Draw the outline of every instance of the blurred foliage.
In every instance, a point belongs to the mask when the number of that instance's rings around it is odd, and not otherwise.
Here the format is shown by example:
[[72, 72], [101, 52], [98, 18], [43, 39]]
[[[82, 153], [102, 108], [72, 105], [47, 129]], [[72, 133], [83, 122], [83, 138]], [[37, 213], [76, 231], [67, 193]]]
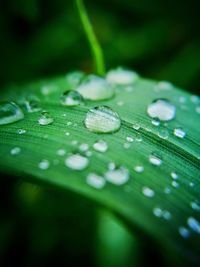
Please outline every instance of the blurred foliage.
[[[86, 0], [86, 5], [98, 37], [103, 47], [108, 68], [121, 65], [135, 69], [143, 75], [152, 78], [168, 80], [191, 91], [197, 92], [200, 73], [200, 52], [199, 13], [196, 0], [189, 1], [173, 0], [166, 1], [156, 0], [149, 1], [145, 0], [112, 0], [108, 1], [102, 0]], [[92, 72], [92, 59], [73, 0], [60, 0], [56, 1], [50, 0], [1, 0], [0, 17], [0, 30], [1, 34], [0, 53], [1, 62], [0, 69], [0, 79], [1, 85], [11, 82], [18, 82], [26, 80], [32, 80], [39, 77], [56, 75], [74, 69], [81, 69]]]

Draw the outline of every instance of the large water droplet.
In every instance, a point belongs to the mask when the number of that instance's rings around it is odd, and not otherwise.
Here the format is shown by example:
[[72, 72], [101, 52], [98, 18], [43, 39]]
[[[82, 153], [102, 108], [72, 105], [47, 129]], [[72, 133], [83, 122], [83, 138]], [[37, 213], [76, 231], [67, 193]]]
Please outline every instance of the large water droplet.
[[186, 134], [186, 132], [180, 127], [176, 127], [178, 128], [175, 128], [173, 132], [176, 137], [180, 138], [184, 138]]
[[24, 118], [24, 115], [22, 110], [13, 102], [1, 102], [0, 105], [0, 125], [4, 125], [8, 124], [13, 123], [20, 120]]
[[131, 84], [138, 80], [139, 76], [137, 73], [130, 70], [127, 70], [120, 67], [116, 68], [118, 69], [111, 70], [107, 73], [106, 78], [108, 82], [112, 84], [127, 85]]
[[35, 98], [31, 98], [33, 99], [27, 99], [29, 100], [26, 99], [23, 104], [24, 104], [25, 107], [27, 112], [32, 113], [40, 111], [42, 109], [40, 105], [40, 102]]
[[93, 75], [89, 75], [88, 77], [84, 79], [82, 83], [78, 86], [76, 90], [82, 95], [84, 99], [92, 100], [96, 101], [99, 100], [103, 100], [111, 98], [114, 94], [114, 90], [110, 84], [104, 79], [100, 77]]
[[85, 120], [85, 125], [87, 129], [93, 132], [100, 133], [111, 133], [116, 131], [119, 130], [119, 129], [121, 125], [121, 121], [118, 114], [111, 109], [110, 107], [104, 106], [100, 106], [92, 108], [91, 108], [87, 113]]
[[66, 157], [65, 164], [65, 165], [71, 169], [80, 171], [84, 169], [88, 166], [89, 162], [88, 158], [83, 156], [79, 154], [72, 154], [74, 155], [70, 155], [67, 159]]
[[94, 173], [89, 173], [86, 179], [87, 184], [97, 189], [100, 189], [104, 187], [106, 182], [104, 178], [104, 177], [101, 176]]
[[80, 104], [83, 100], [82, 96], [78, 93], [80, 92], [70, 90], [65, 92], [64, 92], [60, 99], [62, 105], [67, 106], [76, 106]]
[[106, 152], [108, 148], [108, 144], [103, 140], [100, 140], [98, 141], [93, 144], [93, 148], [97, 151], [102, 153]]
[[148, 105], [147, 111], [148, 115], [152, 118], [156, 118], [162, 121], [167, 121], [171, 120], [175, 118], [176, 111], [176, 107], [171, 103], [168, 100], [164, 99], [158, 99], [152, 102], [152, 103]]
[[52, 124], [54, 120], [53, 118], [48, 112], [44, 111], [41, 113], [41, 115], [38, 120], [38, 123], [41, 125], [47, 125]]
[[156, 166], [160, 166], [162, 163], [162, 159], [160, 155], [159, 155], [155, 152], [154, 152], [150, 154], [149, 157], [149, 162], [154, 165]]
[[128, 169], [124, 168], [126, 167], [120, 166], [122, 167], [116, 167], [116, 168], [112, 170], [108, 170], [105, 174], [105, 177], [107, 181], [116, 185], [121, 185], [125, 183], [129, 180], [129, 173]]

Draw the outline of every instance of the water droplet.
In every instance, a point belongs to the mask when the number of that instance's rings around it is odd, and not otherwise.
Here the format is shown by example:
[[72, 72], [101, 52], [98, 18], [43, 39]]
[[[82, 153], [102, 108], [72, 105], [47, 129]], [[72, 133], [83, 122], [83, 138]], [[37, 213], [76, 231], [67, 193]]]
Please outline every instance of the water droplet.
[[189, 217], [187, 221], [188, 225], [193, 231], [198, 233], [199, 235], [200, 233], [200, 225], [199, 221], [198, 221], [193, 217]]
[[165, 220], [170, 220], [171, 218], [171, 213], [169, 211], [165, 210], [164, 209], [162, 216]]
[[166, 194], [170, 194], [171, 193], [171, 189], [168, 187], [167, 186], [164, 190], [165, 195]]
[[32, 113], [40, 111], [42, 109], [40, 105], [40, 102], [35, 98], [34, 98], [27, 100], [27, 98], [24, 102], [24, 105], [26, 110], [28, 113]]
[[176, 137], [180, 138], [184, 138], [186, 134], [186, 132], [180, 127], [176, 127], [178, 128], [175, 128], [173, 132]]
[[132, 126], [133, 129], [138, 130], [139, 130], [141, 126], [139, 125], [141, 124], [136, 123], [135, 122]]
[[78, 86], [85, 75], [83, 72], [79, 71], [75, 71], [68, 73], [66, 76], [67, 83], [69, 84], [71, 89], [75, 89]]
[[142, 190], [143, 194], [147, 197], [151, 198], [154, 197], [155, 193], [151, 188], [147, 187], [143, 187]]
[[121, 185], [125, 183], [129, 180], [129, 173], [128, 169], [124, 168], [126, 167], [120, 166], [122, 167], [114, 167], [116, 168], [112, 170], [108, 170], [105, 174], [105, 177], [107, 181], [116, 185]]
[[70, 122], [69, 120], [66, 124], [68, 125], [66, 126], [71, 126], [72, 124], [71, 120]]
[[186, 97], [184, 96], [180, 96], [179, 98], [179, 102], [183, 104], [184, 103], [186, 103]]
[[126, 138], [127, 142], [131, 142], [130, 143], [134, 141], [134, 139], [132, 137], [128, 136]]
[[157, 126], [161, 125], [160, 124], [160, 120], [157, 118], [155, 118], [151, 120], [152, 125]]
[[94, 173], [89, 173], [86, 179], [87, 184], [97, 189], [102, 189], [105, 185], [106, 181], [105, 181], [104, 177], [101, 176]]
[[134, 167], [134, 169], [137, 173], [141, 173], [144, 172], [144, 167], [140, 165], [138, 165]]
[[0, 105], [0, 125], [4, 125], [16, 122], [23, 119], [24, 117], [24, 115], [21, 109], [13, 102], [1, 102]]
[[83, 100], [82, 96], [79, 93], [79, 92], [73, 90], [69, 90], [69, 91], [64, 92], [60, 99], [62, 105], [67, 106], [75, 106], [80, 105]]
[[58, 87], [56, 85], [52, 84], [49, 84], [42, 86], [41, 91], [42, 95], [47, 96], [54, 93], [58, 91]]
[[38, 165], [38, 167], [42, 170], [47, 170], [50, 166], [50, 162], [48, 160], [44, 159], [40, 161]]
[[52, 124], [54, 120], [53, 118], [48, 112], [44, 111], [41, 113], [41, 115], [38, 120], [38, 123], [41, 125], [47, 125]]
[[135, 137], [135, 141], [140, 142], [142, 142], [143, 139], [140, 133], [136, 133]]
[[61, 148], [62, 149], [58, 149], [57, 151], [57, 155], [62, 156], [64, 156], [66, 154], [66, 150]]
[[10, 154], [13, 155], [17, 155], [21, 152], [21, 148], [19, 147], [15, 147], [11, 149]]
[[114, 170], [116, 168], [116, 164], [114, 162], [110, 162], [108, 165], [108, 169], [110, 170]]
[[21, 134], [25, 134], [26, 132], [26, 130], [24, 129], [19, 129], [18, 128], [17, 133], [21, 135]]
[[168, 130], [164, 129], [160, 129], [162, 130], [159, 130], [158, 135], [159, 138], [164, 139], [168, 139], [169, 135], [169, 134]]
[[171, 177], [176, 180], [177, 179], [179, 178], [177, 173], [175, 172], [171, 172]]
[[118, 130], [120, 130], [119, 129], [121, 125], [121, 121], [118, 114], [111, 109], [110, 107], [104, 106], [100, 106], [92, 108], [87, 112], [87, 114], [85, 120], [85, 125], [87, 129], [93, 132], [100, 133], [112, 133]]
[[157, 217], [160, 217], [161, 219], [161, 217], [166, 220], [170, 220], [171, 218], [171, 213], [170, 212], [166, 210], [162, 210], [161, 208], [157, 207], [156, 206], [153, 210], [153, 214]]
[[184, 238], [188, 238], [190, 235], [190, 233], [188, 229], [184, 227], [179, 227], [179, 234]]
[[117, 104], [119, 106], [123, 106], [124, 104], [124, 102], [122, 101], [118, 101]]
[[173, 187], [178, 188], [179, 187], [179, 183], [176, 181], [172, 181], [172, 183], [171, 183]]
[[70, 155], [67, 159], [66, 157], [65, 164], [65, 165], [71, 169], [80, 171], [85, 169], [88, 166], [89, 162], [88, 158], [83, 156], [79, 154], [72, 154], [74, 155]]
[[65, 132], [65, 135], [68, 136], [71, 134], [69, 132]]
[[199, 205], [196, 201], [192, 201], [194, 202], [191, 202], [191, 206], [193, 210], [200, 211], [200, 203]]
[[156, 90], [170, 90], [174, 88], [173, 84], [167, 81], [162, 81], [158, 82], [156, 86]]
[[107, 151], [108, 147], [107, 143], [103, 140], [100, 140], [98, 141], [93, 144], [93, 148], [97, 151], [103, 153]]
[[85, 99], [96, 101], [99, 100], [103, 100], [111, 98], [114, 94], [114, 90], [110, 84], [104, 79], [100, 77], [94, 75], [90, 75], [86, 77], [76, 89], [83, 97]]
[[131, 146], [131, 144], [126, 142], [123, 144], [123, 146], [125, 149], [129, 149]]
[[153, 210], [153, 214], [157, 217], [161, 217], [163, 213], [162, 209], [157, 207], [156, 206]]
[[195, 109], [198, 114], [200, 114], [200, 106], [197, 106]]
[[168, 100], [164, 99], [158, 99], [152, 102], [152, 103], [148, 105], [147, 111], [148, 115], [152, 118], [156, 118], [160, 120], [161, 121], [167, 121], [171, 120], [175, 118], [176, 111], [176, 107], [171, 103]]
[[192, 95], [190, 98], [191, 102], [196, 103], [200, 102], [200, 97], [196, 95]]
[[118, 69], [111, 70], [107, 73], [106, 78], [108, 82], [112, 84], [123, 85], [128, 85], [133, 83], [138, 80], [139, 76], [137, 73], [130, 70], [127, 70], [120, 67], [116, 68]]
[[79, 149], [81, 152], [85, 152], [89, 149], [89, 145], [85, 143], [83, 143], [79, 145]]
[[153, 153], [149, 155], [149, 162], [154, 165], [156, 166], [160, 166], [162, 163], [162, 159], [160, 155], [159, 155], [155, 152], [153, 152]]

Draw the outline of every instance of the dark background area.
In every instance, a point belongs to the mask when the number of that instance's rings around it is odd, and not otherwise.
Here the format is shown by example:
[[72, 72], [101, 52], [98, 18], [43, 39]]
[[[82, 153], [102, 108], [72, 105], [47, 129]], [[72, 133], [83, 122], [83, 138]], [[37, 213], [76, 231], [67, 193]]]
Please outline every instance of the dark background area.
[[[87, 0], [85, 3], [97, 35], [102, 45], [106, 61], [107, 69], [113, 68], [119, 65], [134, 69], [143, 76], [154, 79], [167, 80], [194, 93], [199, 94], [200, 62], [200, 25], [198, 1], [192, 0], [188, 1], [174, 0], [165, 1], [157, 0]], [[55, 190], [46, 189], [26, 183], [18, 182], [5, 176], [1, 183], [0, 192], [0, 266], [13, 266], [13, 261], [16, 266], [30, 267], [35, 266], [41, 267], [52, 266], [97, 266], [122, 267], [111, 263], [98, 264], [97, 245], [97, 220], [96, 205], [81, 197], [71, 193], [59, 193]], [[70, 0], [0, 0], [0, 89], [12, 82], [20, 83], [67, 73], [72, 70], [81, 69], [87, 72], [93, 72], [93, 62], [87, 41], [82, 29], [74, 1]], [[164, 261], [159, 255], [155, 256], [155, 250], [147, 256], [147, 250], [136, 254], [137, 246], [132, 239], [130, 254], [123, 267], [140, 266], [150, 266], [158, 261], [160, 266], [164, 266]], [[153, 253], [154, 259], [150, 261]]]
[[[108, 70], [119, 65], [131, 68], [137, 71], [143, 76], [155, 79], [168, 80], [190, 91], [198, 93], [200, 72], [200, 48], [199, 14], [198, 1], [193, 0], [189, 1], [173, 0], [166, 1], [156, 0], [149, 1], [145, 0], [94, 0], [87, 0], [85, 3], [96, 32], [104, 51]], [[87, 41], [84, 35], [76, 9], [74, 0], [1, 0], [0, 17], [0, 83], [1, 87], [10, 82], [22, 82], [55, 75], [59, 75], [75, 69], [81, 69], [91, 73], [93, 63]]]

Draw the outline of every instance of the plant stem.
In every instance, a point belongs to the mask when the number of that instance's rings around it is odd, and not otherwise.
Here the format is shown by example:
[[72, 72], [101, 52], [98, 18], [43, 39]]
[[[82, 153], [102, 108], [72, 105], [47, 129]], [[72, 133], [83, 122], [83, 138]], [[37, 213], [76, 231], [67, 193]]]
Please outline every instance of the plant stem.
[[105, 66], [103, 54], [101, 47], [96, 37], [92, 26], [90, 21], [88, 17], [88, 15], [82, 0], [76, 0], [76, 3], [81, 21], [86, 35], [88, 40], [93, 54], [96, 67], [96, 73], [103, 76], [105, 73]]

